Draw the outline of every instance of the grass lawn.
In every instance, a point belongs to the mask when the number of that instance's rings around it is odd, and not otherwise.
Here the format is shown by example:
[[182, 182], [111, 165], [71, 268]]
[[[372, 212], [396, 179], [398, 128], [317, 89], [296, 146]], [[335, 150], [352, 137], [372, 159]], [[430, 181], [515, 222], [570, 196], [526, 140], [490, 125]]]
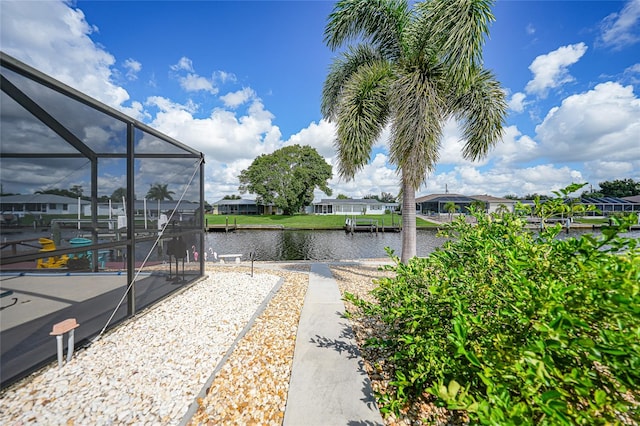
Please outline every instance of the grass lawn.
[[582, 217], [580, 218], [576, 218], [575, 221], [576, 223], [595, 224], [608, 224], [608, 219], [606, 218], [592, 218]]
[[[227, 224], [227, 218], [229, 225], [257, 225], [280, 226], [285, 228], [304, 229], [343, 229], [346, 216], [338, 215], [302, 215], [304, 214], [290, 216], [278, 215], [217, 215], [205, 214], [206, 223], [210, 225], [223, 225]], [[378, 220], [379, 225], [392, 226], [392, 215], [358, 215], [355, 219]], [[423, 228], [436, 227], [436, 225], [418, 218], [417, 219], [417, 228]], [[393, 214], [393, 225], [397, 225], [401, 224], [402, 216]]]

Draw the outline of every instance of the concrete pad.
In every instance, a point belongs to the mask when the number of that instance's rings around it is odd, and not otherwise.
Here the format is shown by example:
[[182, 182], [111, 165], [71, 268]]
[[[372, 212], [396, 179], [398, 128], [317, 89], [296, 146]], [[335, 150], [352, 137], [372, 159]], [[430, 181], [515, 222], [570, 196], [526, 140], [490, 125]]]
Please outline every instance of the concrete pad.
[[17, 276], [0, 276], [0, 290], [13, 290], [13, 297], [18, 298], [18, 303], [10, 308], [0, 311], [0, 330], [4, 332], [12, 328], [56, 312], [76, 304], [84, 302], [101, 294], [120, 288], [124, 290], [127, 285], [127, 274], [78, 274], [72, 275], [54, 274], [29, 274]]
[[343, 317], [345, 309], [336, 283], [327, 264], [312, 264], [308, 288], [301, 314], [298, 330], [289, 390], [283, 426], [340, 425], [385, 425], [375, 402], [369, 378], [367, 374], [349, 321]]

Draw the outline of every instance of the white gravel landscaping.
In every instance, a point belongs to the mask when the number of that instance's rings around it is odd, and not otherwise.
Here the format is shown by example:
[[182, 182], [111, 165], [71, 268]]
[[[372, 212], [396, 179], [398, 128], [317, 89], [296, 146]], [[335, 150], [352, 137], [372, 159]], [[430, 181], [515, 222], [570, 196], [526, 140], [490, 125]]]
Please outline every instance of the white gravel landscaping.
[[76, 352], [71, 362], [59, 369], [56, 362], [0, 393], [0, 417], [4, 425], [109, 424], [178, 424], [239, 334], [282, 277], [259, 272], [252, 277], [247, 272], [216, 272], [204, 280], [150, 309], [141, 315], [105, 334], [86, 348]]

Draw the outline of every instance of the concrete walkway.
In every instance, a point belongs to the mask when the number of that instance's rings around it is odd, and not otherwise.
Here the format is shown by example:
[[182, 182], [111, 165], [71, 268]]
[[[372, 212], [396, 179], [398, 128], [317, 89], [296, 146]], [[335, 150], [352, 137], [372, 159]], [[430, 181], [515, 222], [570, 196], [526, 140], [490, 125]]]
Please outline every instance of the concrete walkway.
[[283, 426], [297, 426], [384, 425], [379, 411], [376, 405], [370, 381], [364, 369], [364, 364], [359, 352], [352, 329], [348, 320], [342, 317], [345, 309], [336, 283], [327, 264], [312, 264], [309, 281], [309, 285], [300, 317], [285, 415]]

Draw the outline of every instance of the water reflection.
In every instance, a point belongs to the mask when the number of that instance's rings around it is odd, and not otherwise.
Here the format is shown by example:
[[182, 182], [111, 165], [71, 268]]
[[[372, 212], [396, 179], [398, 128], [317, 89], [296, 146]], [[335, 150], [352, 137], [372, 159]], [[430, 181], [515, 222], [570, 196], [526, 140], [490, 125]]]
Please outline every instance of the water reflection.
[[[224, 254], [240, 253], [244, 255], [243, 259], [248, 259], [249, 253], [254, 252], [257, 260], [271, 261], [292, 260], [316, 260], [321, 261], [378, 258], [387, 258], [385, 247], [390, 247], [400, 256], [402, 246], [401, 233], [362, 233], [348, 234], [342, 231], [278, 230], [240, 230], [229, 233], [205, 233], [205, 250]], [[436, 235], [437, 231], [433, 229], [418, 229], [417, 234], [417, 256], [426, 256], [443, 244], [445, 239]], [[567, 235], [562, 231], [557, 238], [576, 237], [594, 231], [586, 229], [573, 230]], [[633, 231], [620, 236], [636, 238], [640, 237], [640, 231]]]
[[[390, 247], [399, 255], [401, 251], [401, 233], [362, 233], [348, 234], [342, 231], [276, 230], [239, 230], [231, 233], [207, 233], [205, 239], [205, 249], [210, 249], [220, 254], [242, 253], [247, 257], [250, 252], [254, 252], [257, 260], [277, 261], [282, 260], [338, 260], [351, 259], [382, 258], [386, 257], [385, 247]], [[426, 256], [443, 243], [444, 239], [436, 236], [436, 230], [417, 230], [417, 256]]]
[[[387, 258], [385, 247], [390, 247], [400, 256], [402, 246], [401, 233], [362, 233], [348, 234], [341, 230], [329, 231], [294, 230], [240, 230], [229, 233], [205, 233], [205, 250], [208, 260], [213, 260], [211, 252], [215, 251], [219, 254], [243, 254], [243, 259], [247, 260], [251, 252], [255, 253], [255, 259], [267, 261], [296, 260], [315, 260], [322, 261], [379, 258]], [[441, 246], [445, 239], [436, 235], [436, 229], [418, 229], [417, 234], [417, 255], [422, 257], [427, 256], [436, 248]], [[43, 237], [51, 237], [51, 232], [34, 232], [26, 231], [8, 235], [0, 233], [3, 242], [10, 240], [22, 240]], [[147, 257], [149, 251], [154, 245], [153, 241], [138, 242], [136, 253], [136, 260], [141, 261]], [[594, 233], [597, 237], [600, 232], [589, 229], [572, 229], [568, 235], [561, 231], [557, 238], [578, 237], [583, 234]], [[167, 260], [165, 249], [162, 245], [158, 245], [149, 260]], [[61, 236], [62, 242], [61, 247], [68, 247], [68, 240], [76, 236], [77, 231], [68, 230]], [[620, 235], [625, 237], [640, 238], [640, 229]], [[198, 239], [194, 236], [187, 241], [187, 249], [193, 246], [199, 247]], [[109, 261], [122, 260], [119, 256], [110, 256]], [[9, 252], [10, 247], [2, 252], [2, 256]]]

